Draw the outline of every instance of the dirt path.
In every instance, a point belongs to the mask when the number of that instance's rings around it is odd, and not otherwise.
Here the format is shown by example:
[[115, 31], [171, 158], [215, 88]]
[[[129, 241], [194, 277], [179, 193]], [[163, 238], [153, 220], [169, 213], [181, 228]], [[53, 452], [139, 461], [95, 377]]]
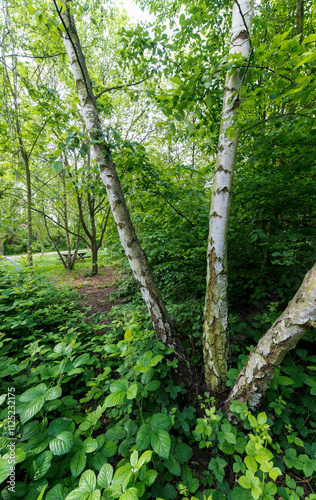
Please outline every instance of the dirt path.
[[86, 270], [75, 270], [72, 274], [71, 280], [67, 280], [63, 279], [62, 281], [67, 283], [78, 291], [82, 298], [83, 304], [89, 308], [87, 315], [88, 319], [93, 317], [98, 320], [98, 315], [100, 315], [100, 322], [104, 323], [108, 322], [105, 315], [109, 312], [114, 305], [122, 304], [123, 300], [121, 299], [111, 300], [110, 294], [117, 291], [118, 273], [112, 268], [108, 267], [104, 267], [99, 269], [99, 274], [92, 276], [85, 276]]

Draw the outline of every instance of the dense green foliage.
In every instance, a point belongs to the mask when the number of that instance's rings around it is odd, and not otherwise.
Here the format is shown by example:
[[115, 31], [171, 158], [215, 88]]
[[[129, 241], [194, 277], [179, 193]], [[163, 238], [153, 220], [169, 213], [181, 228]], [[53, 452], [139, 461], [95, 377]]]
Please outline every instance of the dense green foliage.
[[[112, 324], [106, 328], [84, 322], [84, 312], [75, 308], [76, 294], [64, 286], [57, 287], [41, 277], [34, 277], [26, 271], [19, 276], [1, 272], [1, 356], [1, 451], [0, 472], [3, 499], [62, 499], [73, 500], [115, 498], [136, 500], [142, 498], [235, 500], [267, 500], [279, 497], [292, 500], [314, 499], [312, 479], [316, 472], [315, 447], [316, 420], [315, 416], [316, 358], [303, 349], [298, 350], [294, 358], [289, 356], [275, 378], [266, 399], [267, 411], [252, 415], [244, 405], [234, 403], [231, 408], [238, 425], [233, 425], [217, 407], [214, 398], [201, 394], [189, 406], [185, 401], [185, 389], [173, 381], [171, 355], [146, 327], [147, 318], [130, 306], [114, 309]], [[14, 493], [7, 482], [10, 471], [10, 457], [13, 435], [16, 461], [14, 473], [16, 484]], [[244, 345], [241, 353], [237, 347], [233, 350], [241, 363], [246, 351]], [[297, 477], [306, 479], [304, 488]], [[258, 316], [257, 323], [264, 322], [264, 318]], [[233, 371], [230, 375], [230, 384], [234, 377]], [[17, 417], [13, 426], [13, 413]]]

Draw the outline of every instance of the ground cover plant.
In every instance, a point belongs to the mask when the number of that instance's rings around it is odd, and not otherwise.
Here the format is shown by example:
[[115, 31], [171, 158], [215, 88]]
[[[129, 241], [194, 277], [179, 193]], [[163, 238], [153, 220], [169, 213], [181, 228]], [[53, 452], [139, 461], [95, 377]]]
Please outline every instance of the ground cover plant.
[[[57, 287], [42, 276], [35, 276], [25, 269], [20, 275], [1, 270], [1, 395], [1, 447], [0, 476], [3, 499], [78, 499], [119, 498], [123, 500], [144, 498], [217, 500], [238, 498], [249, 500], [281, 498], [293, 500], [316, 498], [313, 492], [316, 468], [315, 449], [316, 420], [315, 416], [316, 358], [303, 348], [288, 356], [274, 379], [264, 404], [265, 411], [250, 413], [245, 404], [235, 403], [231, 405], [233, 421], [218, 409], [218, 402], [200, 387], [193, 402], [187, 403], [184, 385], [175, 383], [172, 371], [172, 354], [154, 335], [144, 311], [132, 305], [117, 306], [110, 313], [112, 321], [105, 332], [85, 319], [85, 314], [78, 306], [78, 294], [65, 285]], [[235, 369], [230, 371], [228, 384], [232, 383], [250, 347], [246, 343], [233, 349]], [[15, 488], [10, 490], [12, 442], [16, 460], [14, 468]], [[10, 411], [14, 407], [16, 419], [14, 427]], [[256, 317], [257, 324], [266, 322], [266, 317]], [[11, 440], [13, 430], [16, 441]]]

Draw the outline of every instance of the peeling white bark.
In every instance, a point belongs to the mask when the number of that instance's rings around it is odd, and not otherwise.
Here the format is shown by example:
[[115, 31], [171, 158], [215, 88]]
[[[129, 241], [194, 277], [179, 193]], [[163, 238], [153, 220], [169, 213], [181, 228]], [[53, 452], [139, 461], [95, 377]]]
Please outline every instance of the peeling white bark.
[[109, 150], [106, 144], [98, 114], [95, 97], [93, 93], [92, 86], [73, 18], [67, 5], [61, 15], [67, 31], [64, 35], [64, 43], [69, 58], [70, 68], [76, 84], [78, 95], [80, 100], [82, 113], [91, 142], [93, 154], [99, 168], [101, 179], [106, 189], [109, 203], [119, 235], [122, 246], [128, 259], [135, 278], [138, 284], [149, 312], [157, 335], [167, 347], [174, 349], [178, 364], [178, 370], [186, 385], [192, 385], [193, 375], [191, 364], [174, 329], [151, 270], [148, 264], [147, 258], [137, 238], [124, 197], [119, 179]]
[[261, 339], [256, 347], [250, 354], [244, 368], [240, 373], [236, 382], [225, 402], [225, 407], [228, 411], [232, 401], [236, 400], [247, 403], [248, 407], [253, 410], [259, 405], [274, 375], [275, 369], [282, 361], [284, 357], [289, 351], [295, 347], [297, 343], [310, 328], [316, 325], [316, 263], [313, 268], [307, 273], [301, 286], [294, 297], [285, 310]]
[[[206, 384], [210, 390], [219, 391], [224, 390], [229, 359], [228, 331], [227, 318], [228, 314], [227, 299], [227, 242], [228, 222], [235, 162], [239, 133], [237, 129], [228, 135], [228, 129], [233, 126], [234, 111], [239, 105], [239, 99], [238, 92], [242, 84], [242, 79], [239, 70], [227, 74], [223, 98], [223, 106], [220, 132], [217, 150], [210, 216], [209, 233], [207, 256], [207, 283], [204, 316], [205, 316], [203, 334], [205, 377]], [[237, 5], [235, 1], [233, 8], [229, 55], [240, 54], [245, 58], [249, 56], [249, 35], [251, 28], [252, 6], [252, 0], [240, 0]]]

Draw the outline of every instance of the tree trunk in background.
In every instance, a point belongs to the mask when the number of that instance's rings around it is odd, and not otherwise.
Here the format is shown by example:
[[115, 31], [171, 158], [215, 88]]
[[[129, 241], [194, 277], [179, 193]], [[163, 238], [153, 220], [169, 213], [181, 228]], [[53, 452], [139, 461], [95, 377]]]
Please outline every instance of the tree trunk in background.
[[[219, 139], [217, 150], [215, 171], [213, 183], [207, 256], [207, 283], [204, 316], [203, 343], [205, 374], [206, 385], [211, 390], [219, 392], [225, 388], [226, 376], [229, 360], [227, 288], [228, 281], [227, 274], [227, 243], [228, 221], [232, 190], [233, 177], [237, 147], [239, 136], [239, 131], [235, 129], [233, 134], [228, 134], [228, 129], [233, 126], [234, 111], [239, 105], [239, 97], [238, 92], [241, 87], [243, 79], [238, 69], [232, 75], [229, 71], [226, 78], [223, 100], [223, 106]], [[251, 27], [252, 9], [252, 0], [240, 0], [238, 4], [234, 3], [233, 9], [229, 54], [241, 54], [244, 58], [249, 56], [250, 41], [249, 36]]]
[[98, 254], [97, 239], [97, 235], [95, 219], [95, 204], [94, 199], [92, 199], [90, 194], [88, 193], [87, 197], [88, 199], [88, 204], [89, 214], [91, 225], [91, 245], [92, 267], [92, 274], [94, 275], [98, 273]]
[[61, 14], [55, 2], [54, 3], [66, 29], [64, 36], [64, 43], [69, 58], [71, 71], [75, 81], [81, 105], [82, 112], [85, 123], [92, 145], [93, 153], [98, 165], [101, 179], [105, 185], [109, 202], [115, 223], [117, 227], [121, 243], [150, 314], [157, 337], [169, 348], [173, 348], [178, 362], [178, 373], [187, 387], [192, 387], [194, 378], [192, 366], [180, 341], [177, 336], [147, 260], [146, 254], [141, 247], [135, 232], [125, 200], [115, 166], [111, 158], [111, 153], [106, 144], [96, 105], [96, 100], [93, 93], [91, 81], [88, 72], [73, 18], [67, 3]]
[[44, 252], [45, 252], [44, 248], [44, 244], [43, 239], [40, 233], [39, 235], [40, 243], [41, 251], [41, 255], [44, 256]]
[[236, 400], [246, 403], [251, 410], [256, 409], [260, 403], [273, 378], [276, 367], [281, 363], [284, 357], [289, 351], [295, 347], [298, 342], [311, 327], [316, 325], [316, 263], [313, 268], [307, 273], [301, 286], [294, 297], [285, 310], [261, 339], [256, 347], [250, 354], [245, 366], [240, 373], [234, 386], [224, 404], [225, 409], [229, 412], [229, 406], [231, 402]]
[[31, 177], [29, 165], [29, 158], [24, 148], [21, 140], [20, 142], [21, 146], [21, 154], [23, 158], [25, 168], [26, 176], [27, 198], [27, 232], [28, 236], [27, 241], [27, 249], [28, 263], [31, 267], [33, 266], [32, 245], [32, 241], [33, 237], [32, 232], [32, 198], [31, 181]]
[[296, 0], [296, 35], [301, 35], [300, 38], [300, 42], [304, 41], [303, 40], [303, 29], [304, 9], [304, 0]]
[[[70, 233], [69, 234], [68, 213], [68, 207], [66, 190], [65, 175], [63, 171], [60, 174], [63, 187], [63, 198], [62, 202], [63, 206], [63, 214], [65, 229], [65, 233], [67, 249], [67, 270], [74, 270], [77, 254], [78, 248], [72, 253]], [[77, 243], [79, 243], [79, 238], [77, 238]]]

